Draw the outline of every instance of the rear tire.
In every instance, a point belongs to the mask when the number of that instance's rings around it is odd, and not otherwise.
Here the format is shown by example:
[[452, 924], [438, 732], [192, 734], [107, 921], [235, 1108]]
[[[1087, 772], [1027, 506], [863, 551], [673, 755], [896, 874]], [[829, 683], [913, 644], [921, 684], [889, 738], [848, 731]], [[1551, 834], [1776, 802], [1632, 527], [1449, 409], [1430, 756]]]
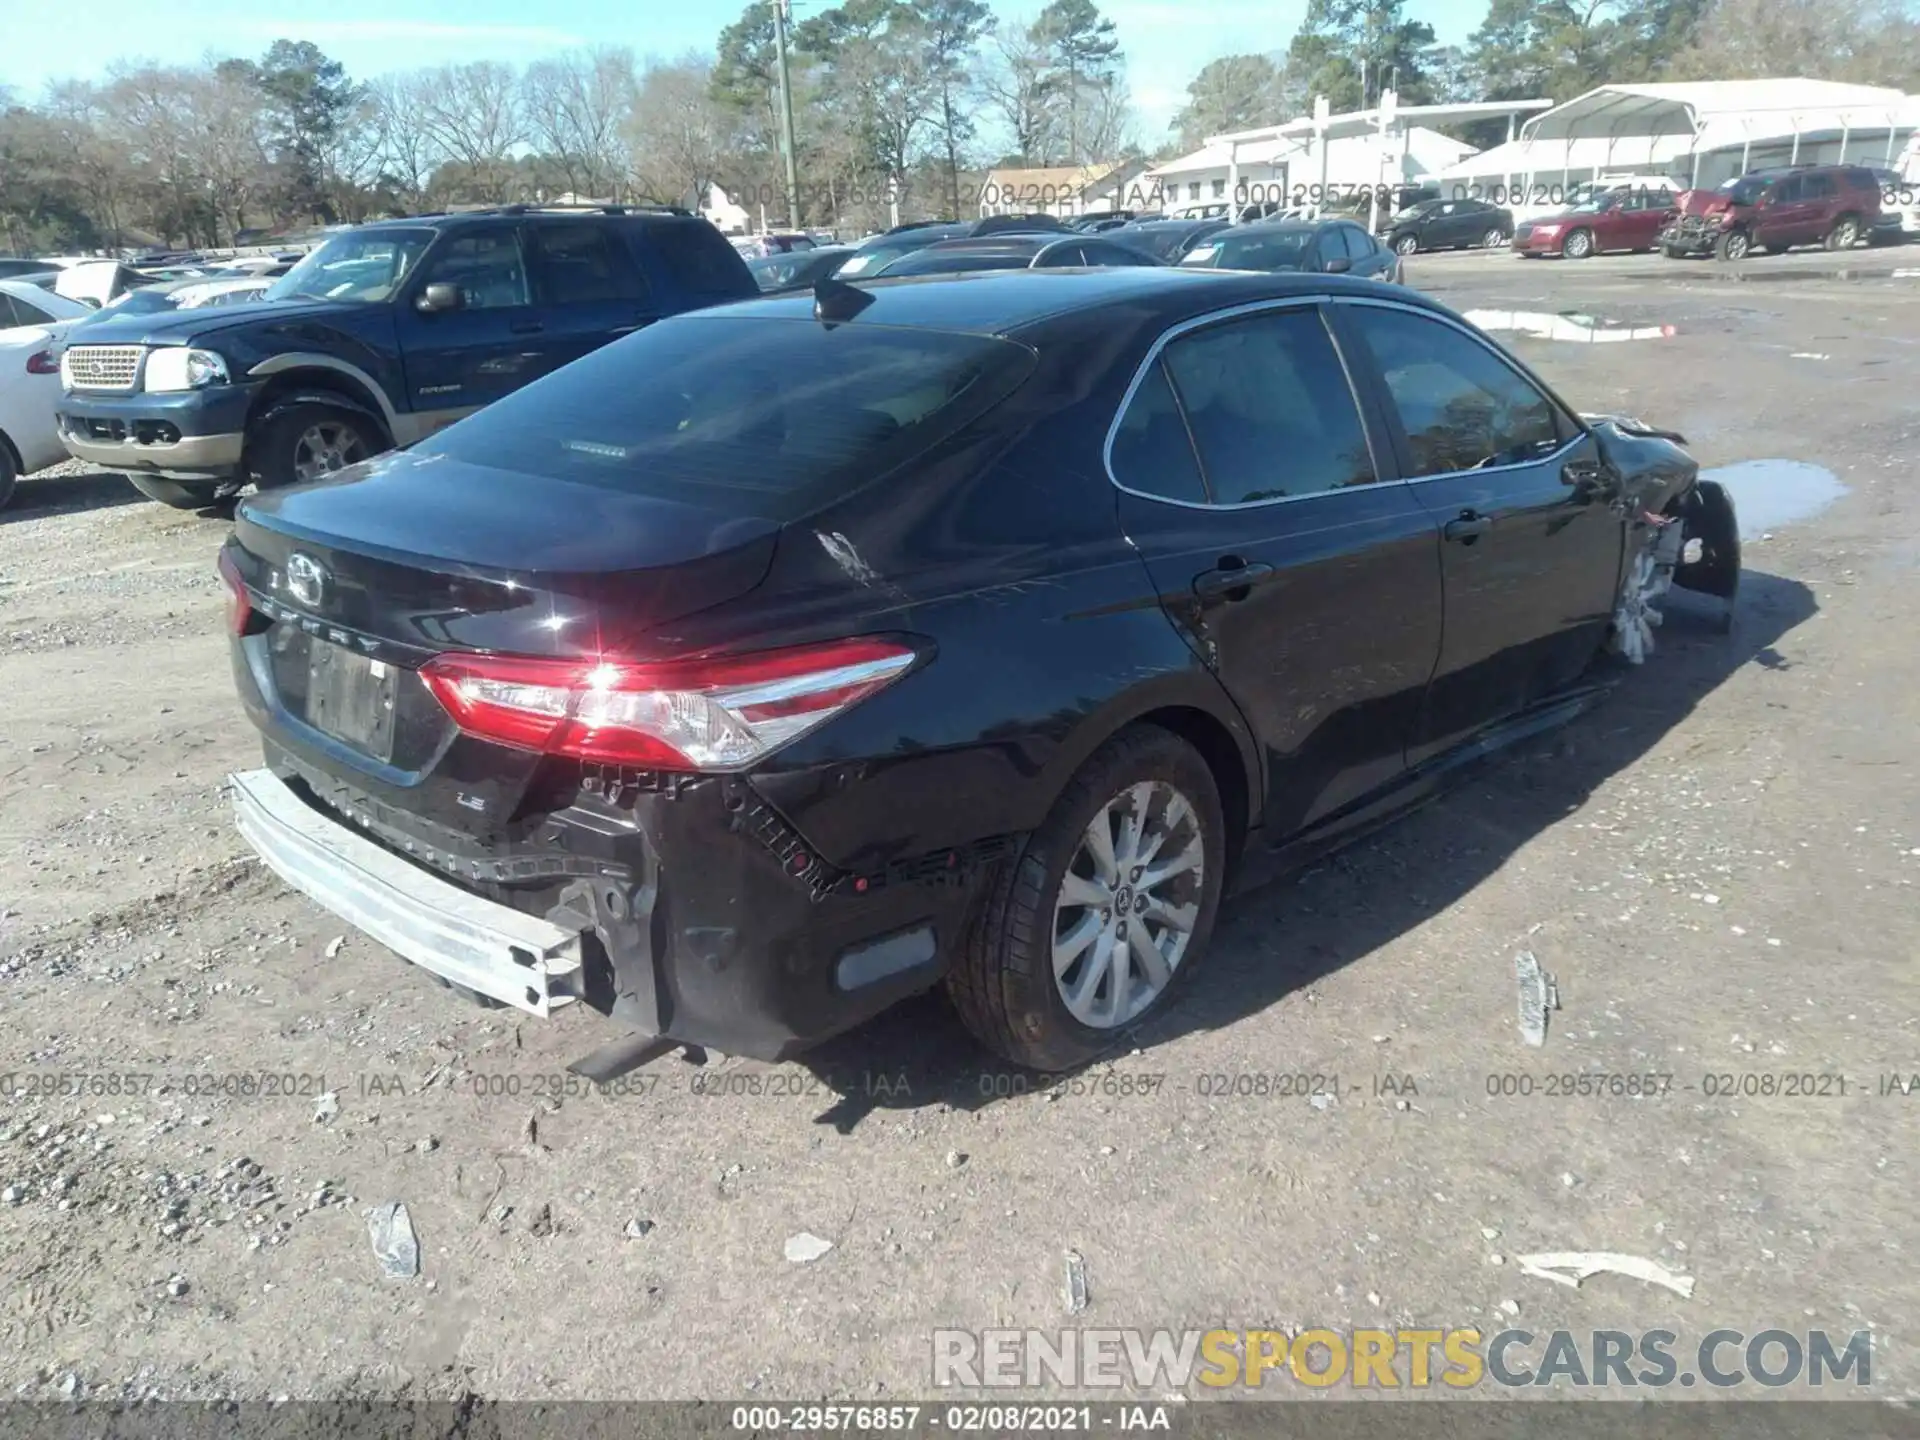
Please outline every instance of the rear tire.
[[1826, 237], [1825, 246], [1830, 251], [1850, 250], [1858, 244], [1861, 236], [1861, 226], [1856, 216], [1846, 215], [1838, 219]]
[[1419, 253], [1420, 243], [1418, 237], [1413, 235], [1403, 235], [1393, 242], [1392, 247], [1396, 253], [1402, 256], [1409, 256]]
[[202, 510], [217, 507], [227, 501], [238, 487], [234, 482], [211, 481], [197, 482], [183, 482], [145, 474], [127, 474], [127, 478], [133, 486], [150, 499], [174, 509], [187, 510]]
[[19, 477], [19, 470], [9, 443], [4, 436], [0, 436], [0, 508], [4, 508], [11, 500], [15, 491]]
[[[947, 980], [948, 991], [962, 1020], [983, 1045], [1017, 1064], [1043, 1071], [1063, 1071], [1085, 1063], [1120, 1041], [1124, 1033], [1159, 1013], [1201, 962], [1217, 915], [1227, 852], [1224, 817], [1216, 780], [1203, 758], [1184, 740], [1155, 726], [1141, 725], [1117, 734], [1085, 763], [1017, 857], [999, 866], [979, 917]], [[1101, 860], [1096, 834], [1106, 834], [1109, 864]], [[1191, 868], [1170, 868], [1169, 860], [1194, 861]], [[1137, 846], [1143, 863], [1130, 864]]]
[[319, 402], [300, 402], [273, 413], [249, 435], [246, 447], [248, 464], [261, 490], [323, 478], [390, 448], [372, 421], [352, 410]]
[[1508, 238], [1499, 228], [1491, 228], [1484, 235], [1482, 239], [1483, 248], [1496, 249], [1505, 246], [1508, 242]]

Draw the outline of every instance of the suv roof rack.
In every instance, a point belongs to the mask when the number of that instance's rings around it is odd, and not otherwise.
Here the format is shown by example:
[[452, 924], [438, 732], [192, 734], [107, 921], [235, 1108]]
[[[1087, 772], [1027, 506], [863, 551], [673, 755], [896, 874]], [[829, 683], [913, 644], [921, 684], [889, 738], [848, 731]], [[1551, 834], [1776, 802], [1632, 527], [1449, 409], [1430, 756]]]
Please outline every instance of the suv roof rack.
[[565, 214], [600, 214], [615, 215], [638, 214], [663, 214], [691, 218], [692, 212], [681, 206], [650, 204], [603, 204], [593, 203], [543, 204], [512, 203], [490, 209], [465, 213], [511, 215], [552, 213]]

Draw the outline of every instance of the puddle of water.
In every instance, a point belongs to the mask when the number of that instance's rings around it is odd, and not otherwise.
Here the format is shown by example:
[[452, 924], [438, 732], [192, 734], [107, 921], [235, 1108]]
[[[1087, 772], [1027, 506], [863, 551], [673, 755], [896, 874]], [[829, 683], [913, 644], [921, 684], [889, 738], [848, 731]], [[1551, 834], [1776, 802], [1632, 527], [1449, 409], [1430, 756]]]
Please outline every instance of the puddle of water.
[[1475, 309], [1463, 312], [1466, 319], [1485, 331], [1523, 334], [1533, 338], [1570, 343], [1599, 343], [1670, 338], [1679, 332], [1673, 324], [1629, 326], [1580, 312]]
[[1833, 473], [1816, 465], [1787, 459], [1762, 459], [1703, 469], [1699, 478], [1721, 483], [1733, 499], [1742, 540], [1756, 539], [1763, 533], [1816, 515], [1849, 492]]

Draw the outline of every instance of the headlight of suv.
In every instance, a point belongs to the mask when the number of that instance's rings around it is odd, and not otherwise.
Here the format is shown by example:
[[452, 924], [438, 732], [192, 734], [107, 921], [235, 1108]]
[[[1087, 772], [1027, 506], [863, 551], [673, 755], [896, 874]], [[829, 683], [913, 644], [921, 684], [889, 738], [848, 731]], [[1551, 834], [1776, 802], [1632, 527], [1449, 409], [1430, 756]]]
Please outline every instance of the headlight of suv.
[[229, 383], [229, 372], [220, 355], [204, 350], [181, 347], [165, 347], [151, 351], [146, 359], [144, 388], [151, 392], [181, 391]]

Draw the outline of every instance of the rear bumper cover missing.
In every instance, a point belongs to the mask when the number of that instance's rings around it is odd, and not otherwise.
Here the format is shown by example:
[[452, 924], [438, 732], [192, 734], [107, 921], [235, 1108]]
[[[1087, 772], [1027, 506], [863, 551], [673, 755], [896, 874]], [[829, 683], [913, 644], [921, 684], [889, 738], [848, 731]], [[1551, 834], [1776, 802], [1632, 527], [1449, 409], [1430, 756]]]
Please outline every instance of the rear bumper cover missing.
[[451, 982], [543, 1018], [580, 997], [582, 934], [499, 904], [436, 877], [315, 811], [267, 768], [233, 774], [228, 780], [238, 828], [265, 863], [289, 884], [410, 961]]

